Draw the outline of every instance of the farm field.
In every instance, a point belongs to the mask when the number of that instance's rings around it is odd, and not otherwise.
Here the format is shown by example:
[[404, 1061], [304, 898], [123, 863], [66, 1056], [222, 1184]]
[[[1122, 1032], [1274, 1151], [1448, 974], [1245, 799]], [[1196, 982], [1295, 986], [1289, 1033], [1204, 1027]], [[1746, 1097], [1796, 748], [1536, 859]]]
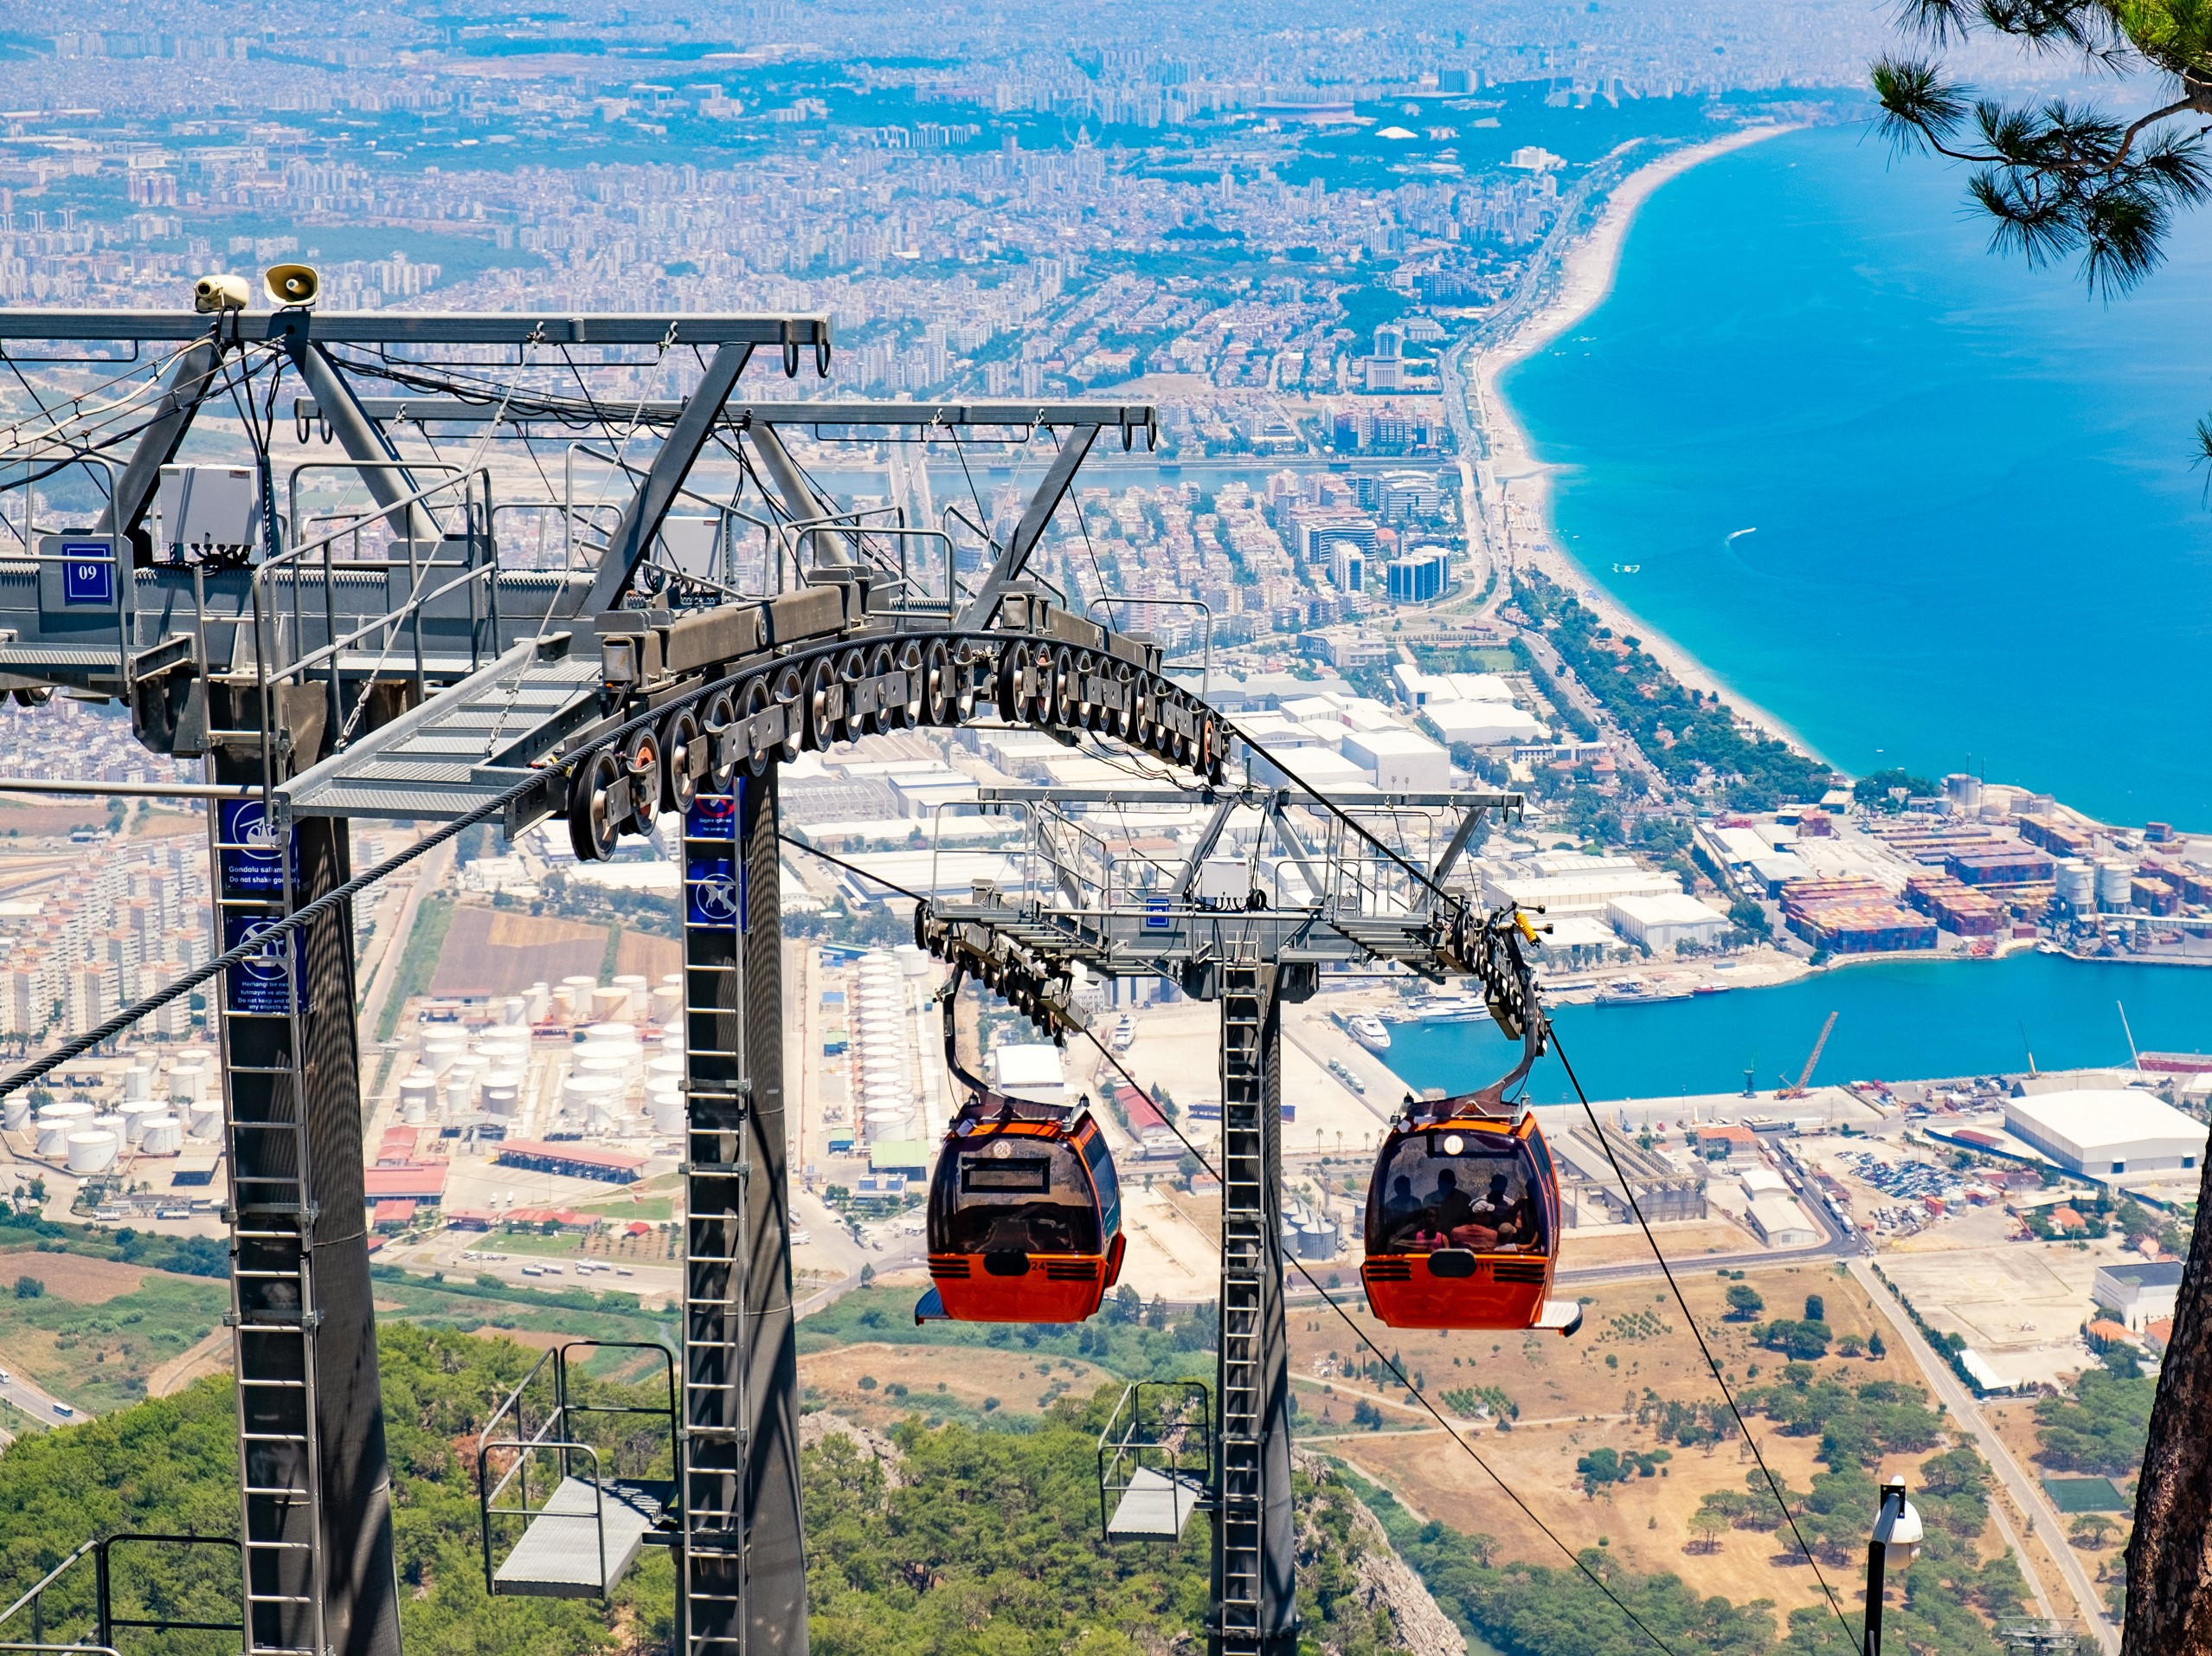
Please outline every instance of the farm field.
[[[155, 1372], [195, 1347], [218, 1327], [228, 1304], [228, 1287], [222, 1280], [169, 1273], [74, 1254], [13, 1252], [0, 1256], [0, 1362], [61, 1399], [104, 1414], [145, 1398]], [[35, 1294], [19, 1285], [26, 1282], [39, 1285]]]
[[519, 914], [473, 903], [456, 906], [430, 990], [438, 996], [477, 996], [521, 993], [537, 982], [557, 983], [564, 976], [581, 975], [597, 978], [607, 944], [607, 927], [573, 920]]

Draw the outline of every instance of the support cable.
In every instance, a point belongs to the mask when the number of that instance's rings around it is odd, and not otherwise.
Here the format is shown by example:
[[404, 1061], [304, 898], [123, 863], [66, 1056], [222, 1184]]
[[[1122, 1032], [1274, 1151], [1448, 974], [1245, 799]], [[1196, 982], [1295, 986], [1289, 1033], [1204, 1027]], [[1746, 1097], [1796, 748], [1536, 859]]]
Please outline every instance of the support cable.
[[1739, 1406], [1718, 1363], [1619, 1162], [1611, 1144], [1559, 1041], [1555, 1025], [1550, 1028], [1553, 1047], [1599, 1144], [1706, 1363], [1798, 1547], [1810, 1564], [1826, 1601], [1848, 1638], [1856, 1638], [1810, 1545], [1801, 1532], [1783, 1487], [1766, 1461]]
[[[1400, 1367], [1360, 1326], [1307, 1268], [1303, 1261], [1283, 1255], [1352, 1332], [1398, 1380], [1403, 1388], [1525, 1516], [1622, 1614], [1658, 1651], [1675, 1656], [1674, 1649], [1611, 1588], [1609, 1583], [1564, 1541], [1429, 1401]], [[780, 831], [779, 840], [920, 904], [928, 900], [916, 892]], [[1150, 1094], [1089, 1027], [1077, 1026], [1083, 1035], [1129, 1086], [1148, 1098]], [[1205, 1170], [1218, 1179], [1220, 1174], [1172, 1119], [1166, 1125]]]

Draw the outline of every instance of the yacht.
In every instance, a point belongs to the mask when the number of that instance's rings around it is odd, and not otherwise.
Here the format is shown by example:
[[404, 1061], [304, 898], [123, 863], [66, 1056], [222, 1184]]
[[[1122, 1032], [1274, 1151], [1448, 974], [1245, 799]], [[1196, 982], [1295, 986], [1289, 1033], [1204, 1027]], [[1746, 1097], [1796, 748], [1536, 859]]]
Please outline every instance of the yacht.
[[1373, 1052], [1380, 1053], [1389, 1050], [1392, 1043], [1389, 1031], [1379, 1017], [1373, 1014], [1357, 1014], [1347, 1020], [1347, 1027], [1353, 1038]]

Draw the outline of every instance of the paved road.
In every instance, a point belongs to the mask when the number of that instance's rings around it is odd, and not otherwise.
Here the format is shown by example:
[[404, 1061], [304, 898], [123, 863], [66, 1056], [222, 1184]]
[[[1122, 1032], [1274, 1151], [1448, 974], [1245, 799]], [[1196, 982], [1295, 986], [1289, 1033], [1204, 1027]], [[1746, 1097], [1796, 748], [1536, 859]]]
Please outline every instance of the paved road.
[[[2056, 1515], [2048, 1506], [2039, 1485], [2022, 1468], [1945, 1362], [1932, 1350], [1866, 1260], [1853, 1260], [1850, 1270], [1914, 1358], [1951, 1414], [1973, 1433], [1981, 1451], [2060, 1567], [2083, 1618], [2107, 1653], [2119, 1652], [2119, 1634], [2104, 1614], [2101, 1598], [2067, 1540]], [[2023, 1550], [2017, 1554], [2024, 1573], [2033, 1581], [2036, 1572]], [[2036, 1596], [2044, 1597], [2039, 1582]]]
[[92, 1410], [74, 1407], [68, 1415], [58, 1413], [56, 1407], [61, 1401], [11, 1369], [0, 1368], [6, 1378], [0, 1381], [0, 1397], [40, 1423], [49, 1427], [87, 1422], [95, 1417]]

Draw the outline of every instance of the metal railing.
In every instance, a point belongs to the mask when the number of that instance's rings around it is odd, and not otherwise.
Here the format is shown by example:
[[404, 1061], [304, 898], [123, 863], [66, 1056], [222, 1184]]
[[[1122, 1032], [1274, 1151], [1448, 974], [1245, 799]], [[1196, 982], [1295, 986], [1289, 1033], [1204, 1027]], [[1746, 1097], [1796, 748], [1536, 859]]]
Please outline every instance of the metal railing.
[[1212, 1476], [1212, 1389], [1206, 1382], [1194, 1380], [1135, 1382], [1126, 1388], [1096, 1441], [1102, 1536], [1109, 1536], [1115, 1502], [1135, 1486], [1138, 1472], [1148, 1472], [1190, 1490], [1211, 1494]]
[[[575, 1434], [578, 1417], [597, 1414], [646, 1414], [666, 1420], [677, 1500], [681, 1501], [682, 1476], [674, 1357], [667, 1348], [655, 1343], [577, 1340], [553, 1348], [542, 1355], [485, 1424], [479, 1437], [476, 1468], [486, 1593], [497, 1593], [498, 1520], [518, 1518], [529, 1524], [547, 1520], [592, 1524], [596, 1539], [601, 1582], [607, 1581], [604, 1460], [601, 1450]], [[665, 1366], [666, 1406], [577, 1402], [569, 1397], [569, 1352], [576, 1350], [631, 1350], [654, 1353]], [[555, 1473], [547, 1498], [574, 1473], [579, 1459], [588, 1464], [595, 1501], [590, 1513], [556, 1513], [531, 1505], [530, 1467], [542, 1456], [554, 1459]], [[528, 1399], [534, 1384], [549, 1370], [553, 1401], [533, 1431], [528, 1418]], [[512, 1457], [494, 1478], [494, 1456]], [[502, 1422], [512, 1419], [509, 1434], [500, 1435]], [[511, 1489], [515, 1504], [500, 1504]]]
[[[241, 1621], [211, 1621], [174, 1617], [118, 1615], [113, 1606], [114, 1550], [127, 1546], [219, 1547], [242, 1556], [240, 1543], [232, 1537], [156, 1532], [122, 1532], [82, 1543], [0, 1614], [0, 1629], [28, 1608], [31, 1623], [31, 1640], [25, 1641], [0, 1641], [0, 1652], [71, 1652], [116, 1656], [116, 1631], [235, 1633], [240, 1634], [242, 1648], [245, 1623]], [[55, 1640], [48, 1639], [46, 1595], [88, 1556], [93, 1560], [93, 1577], [91, 1637]], [[64, 1614], [72, 1620], [84, 1612], [74, 1608]]]

